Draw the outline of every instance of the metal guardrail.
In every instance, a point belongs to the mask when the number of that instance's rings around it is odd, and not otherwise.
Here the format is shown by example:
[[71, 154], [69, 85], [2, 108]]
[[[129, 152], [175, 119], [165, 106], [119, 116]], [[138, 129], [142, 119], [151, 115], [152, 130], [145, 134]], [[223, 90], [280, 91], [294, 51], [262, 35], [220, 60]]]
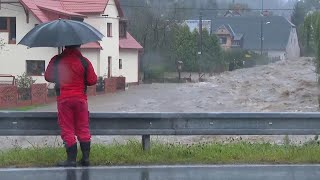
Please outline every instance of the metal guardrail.
[[[92, 135], [142, 135], [143, 148], [146, 149], [150, 148], [150, 135], [313, 135], [320, 134], [320, 113], [90, 113], [90, 125]], [[52, 136], [59, 135], [59, 129], [57, 123], [57, 112], [0, 112], [0, 136]]]

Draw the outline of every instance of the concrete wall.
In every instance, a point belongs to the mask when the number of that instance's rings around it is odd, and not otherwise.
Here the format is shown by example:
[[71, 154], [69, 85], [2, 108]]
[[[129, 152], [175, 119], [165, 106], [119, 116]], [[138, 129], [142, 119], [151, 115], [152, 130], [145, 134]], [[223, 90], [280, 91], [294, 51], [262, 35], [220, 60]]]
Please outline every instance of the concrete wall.
[[298, 40], [298, 36], [296, 30], [296, 28], [292, 28], [290, 34], [290, 36], [288, 42], [287, 49], [286, 47], [287, 58], [291, 59], [294, 58], [300, 57], [300, 49]]
[[[274, 50], [269, 50], [267, 53], [267, 54], [269, 58], [280, 58], [280, 60], [285, 60], [286, 58], [286, 52], [284, 49], [283, 51], [279, 50], [280, 51]], [[258, 54], [262, 53], [261, 52], [256, 50], [254, 51], [252, 51]]]
[[123, 76], [126, 77], [126, 82], [129, 83], [135, 83], [139, 82], [139, 78], [138, 71], [139, 67], [138, 52], [137, 50], [124, 49], [120, 49], [120, 59], [122, 59], [122, 69], [123, 70], [119, 69], [119, 59], [116, 66], [119, 70], [119, 76]]
[[285, 60], [286, 58], [286, 52], [284, 51], [268, 51], [268, 57], [273, 58], [278, 58], [279, 56], [280, 60]]
[[84, 56], [89, 59], [93, 66], [96, 74], [98, 75], [100, 74], [99, 70], [100, 72], [100, 67], [99, 63], [100, 57], [100, 50], [98, 49], [81, 49], [81, 51], [83, 55]]

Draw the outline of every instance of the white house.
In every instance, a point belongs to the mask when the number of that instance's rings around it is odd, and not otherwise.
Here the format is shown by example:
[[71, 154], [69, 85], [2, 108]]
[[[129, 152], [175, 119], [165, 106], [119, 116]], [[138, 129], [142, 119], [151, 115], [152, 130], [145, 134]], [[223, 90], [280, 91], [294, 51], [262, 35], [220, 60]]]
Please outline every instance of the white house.
[[43, 75], [46, 67], [52, 57], [58, 53], [57, 48], [33, 48], [29, 49], [22, 45], [16, 45], [30, 30], [38, 24], [61, 18], [82, 20], [92, 25], [105, 35], [102, 42], [89, 43], [82, 46], [81, 50], [84, 56], [88, 58], [92, 63], [98, 76], [107, 78], [112, 77], [125, 76], [127, 83], [136, 84], [139, 82], [139, 53], [143, 48], [127, 31], [127, 23], [120, 5], [119, 0], [89, 0], [85, 1], [81, 0], [0, 0], [0, 38], [6, 42], [4, 49], [0, 51], [0, 74], [20, 75], [25, 72], [34, 78], [38, 83], [45, 82]]

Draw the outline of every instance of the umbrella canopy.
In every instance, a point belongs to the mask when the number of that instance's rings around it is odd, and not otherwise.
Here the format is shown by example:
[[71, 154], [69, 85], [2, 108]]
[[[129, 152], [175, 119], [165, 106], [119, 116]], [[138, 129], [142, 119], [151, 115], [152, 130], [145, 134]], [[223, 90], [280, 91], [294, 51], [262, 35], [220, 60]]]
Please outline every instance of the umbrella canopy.
[[80, 45], [85, 44], [90, 42], [94, 42], [101, 41], [104, 36], [103, 34], [89, 24], [79, 21], [61, 19], [41, 24], [37, 26], [27, 33], [19, 43], [20, 44], [30, 47], [30, 48], [35, 47], [61, 47], [73, 45]]

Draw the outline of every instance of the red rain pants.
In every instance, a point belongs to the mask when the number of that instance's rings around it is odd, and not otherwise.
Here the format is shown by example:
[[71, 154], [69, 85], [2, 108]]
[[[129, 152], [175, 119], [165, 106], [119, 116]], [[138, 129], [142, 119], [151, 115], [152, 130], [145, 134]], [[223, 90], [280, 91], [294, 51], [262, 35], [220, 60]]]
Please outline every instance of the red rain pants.
[[61, 136], [62, 140], [66, 143], [67, 147], [70, 147], [77, 143], [76, 138], [77, 136], [78, 141], [81, 142], [90, 142], [91, 138], [91, 136], [89, 128], [89, 117], [88, 104], [86, 100], [79, 98], [68, 98], [64, 99], [58, 100], [58, 123], [61, 130]]

